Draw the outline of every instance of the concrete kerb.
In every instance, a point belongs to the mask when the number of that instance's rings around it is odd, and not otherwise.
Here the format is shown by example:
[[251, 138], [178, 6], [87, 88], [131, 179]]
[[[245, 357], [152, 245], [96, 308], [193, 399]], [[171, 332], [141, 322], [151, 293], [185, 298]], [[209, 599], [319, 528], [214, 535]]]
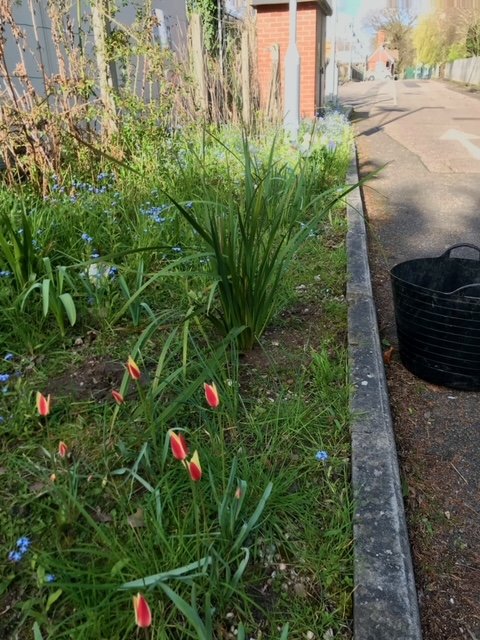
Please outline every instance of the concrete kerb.
[[[399, 472], [381, 348], [369, 270], [364, 212], [359, 187], [347, 197], [348, 231], [347, 235], [348, 281], [347, 287], [350, 378], [353, 387], [350, 402], [353, 417], [352, 428], [352, 477], [354, 502], [354, 640], [422, 640], [416, 589], [405, 517]], [[359, 182], [355, 156], [351, 163], [348, 178], [350, 185]]]

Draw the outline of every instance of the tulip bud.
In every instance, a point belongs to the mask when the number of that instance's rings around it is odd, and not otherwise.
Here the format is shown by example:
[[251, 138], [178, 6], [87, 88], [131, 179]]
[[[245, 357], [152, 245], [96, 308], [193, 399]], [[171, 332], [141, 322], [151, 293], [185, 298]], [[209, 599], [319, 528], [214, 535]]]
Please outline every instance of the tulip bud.
[[205, 398], [208, 404], [211, 408], [217, 408], [220, 402], [218, 392], [216, 386], [214, 382], [210, 384], [204, 383]]
[[58, 447], [58, 455], [62, 458], [64, 458], [68, 455], [69, 449], [68, 445], [64, 442], [60, 440]]
[[119, 391], [115, 390], [111, 390], [112, 396], [117, 404], [120, 405], [124, 403], [124, 398], [122, 394]]
[[152, 620], [151, 611], [149, 606], [146, 600], [142, 594], [139, 593], [135, 596], [133, 596], [133, 603], [135, 615], [135, 620], [138, 627], [143, 628], [147, 628], [151, 626]]
[[41, 393], [37, 391], [36, 398], [36, 404], [38, 412], [40, 416], [45, 417], [50, 413], [50, 408], [51, 398], [50, 394], [46, 397]]
[[177, 460], [184, 461], [188, 454], [189, 453], [187, 444], [184, 436], [180, 434], [176, 434], [173, 430], [169, 430], [170, 442], [172, 453]]
[[137, 380], [139, 380], [141, 376], [141, 372], [138, 366], [131, 356], [129, 356], [128, 359], [127, 364], [127, 368], [128, 372], [132, 379]]
[[198, 453], [199, 452], [195, 451], [190, 461], [191, 462], [187, 462], [187, 467], [191, 478], [194, 482], [198, 482], [202, 476], [202, 470], [199, 459]]

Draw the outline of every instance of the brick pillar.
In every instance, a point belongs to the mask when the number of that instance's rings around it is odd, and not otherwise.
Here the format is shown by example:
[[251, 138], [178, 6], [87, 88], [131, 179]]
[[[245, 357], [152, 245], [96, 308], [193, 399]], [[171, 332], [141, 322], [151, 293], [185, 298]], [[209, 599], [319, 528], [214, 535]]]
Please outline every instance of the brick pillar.
[[[322, 16], [320, 7], [317, 0], [297, 2], [297, 45], [300, 57], [300, 117], [305, 118], [313, 118], [320, 103], [320, 69], [324, 44], [322, 36]], [[289, 41], [289, 7], [288, 2], [280, 2], [276, 4], [260, 4], [261, 0], [254, 3], [257, 12], [256, 16], [257, 38], [258, 72], [261, 108], [265, 109], [267, 103], [271, 79], [272, 70], [271, 49], [275, 43], [280, 47], [280, 73], [281, 81], [280, 94], [283, 100], [285, 69], [285, 57]]]

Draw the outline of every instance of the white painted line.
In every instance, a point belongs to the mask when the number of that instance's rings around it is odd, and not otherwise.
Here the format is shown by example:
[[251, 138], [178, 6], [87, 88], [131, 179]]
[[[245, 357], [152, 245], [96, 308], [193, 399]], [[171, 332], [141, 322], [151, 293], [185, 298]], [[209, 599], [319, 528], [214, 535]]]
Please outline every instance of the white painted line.
[[480, 160], [480, 147], [474, 144], [471, 140], [480, 138], [480, 136], [474, 134], [470, 134], [456, 129], [450, 129], [440, 136], [440, 140], [451, 140], [456, 141], [463, 145], [464, 147], [474, 159]]

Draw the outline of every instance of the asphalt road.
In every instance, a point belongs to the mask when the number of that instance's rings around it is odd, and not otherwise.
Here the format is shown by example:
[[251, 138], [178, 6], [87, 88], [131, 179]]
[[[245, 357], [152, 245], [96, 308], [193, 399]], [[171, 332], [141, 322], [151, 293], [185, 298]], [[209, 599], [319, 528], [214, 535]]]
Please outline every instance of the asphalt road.
[[[394, 81], [349, 83], [340, 87], [340, 101], [354, 108], [357, 129], [367, 143], [369, 161], [372, 169], [387, 164], [371, 185], [384, 200], [385, 220], [381, 233], [385, 237], [386, 259], [389, 267], [398, 262], [412, 258], [438, 255], [454, 243], [468, 242], [480, 245], [480, 100], [470, 95], [453, 91], [440, 81]], [[401, 218], [402, 234], [398, 234], [398, 219]], [[389, 248], [389, 239], [395, 235], [394, 246]]]

